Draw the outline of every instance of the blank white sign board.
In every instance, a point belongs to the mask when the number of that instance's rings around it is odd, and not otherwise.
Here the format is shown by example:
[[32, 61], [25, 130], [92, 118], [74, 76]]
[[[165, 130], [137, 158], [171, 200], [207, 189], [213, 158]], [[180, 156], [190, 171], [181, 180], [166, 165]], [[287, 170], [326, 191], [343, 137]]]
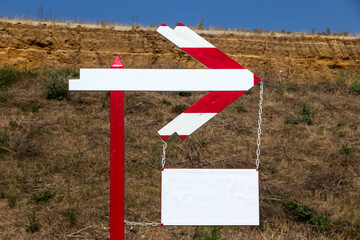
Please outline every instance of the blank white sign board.
[[213, 226], [217, 225], [224, 226], [237, 225], [259, 226], [259, 172], [255, 169], [163, 169], [162, 173], [161, 188], [161, 221], [163, 225], [200, 225]]

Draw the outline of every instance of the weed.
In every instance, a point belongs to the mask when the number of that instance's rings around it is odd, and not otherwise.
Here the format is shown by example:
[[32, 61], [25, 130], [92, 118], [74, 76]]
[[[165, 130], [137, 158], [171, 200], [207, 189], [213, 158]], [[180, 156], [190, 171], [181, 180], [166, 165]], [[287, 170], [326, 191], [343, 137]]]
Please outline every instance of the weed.
[[240, 104], [236, 105], [236, 108], [239, 113], [242, 112], [246, 112], [245, 106], [243, 104]]
[[203, 19], [204, 18], [201, 18], [199, 24], [197, 25], [197, 29], [202, 30], [204, 30]]
[[210, 227], [206, 228], [202, 227], [197, 227], [196, 229], [194, 238], [196, 239], [203, 240], [217, 240], [220, 238], [221, 232], [221, 227]]
[[131, 26], [131, 30], [135, 31], [140, 29], [141, 26], [137, 24], [132, 24]]
[[[17, 179], [18, 188], [21, 189], [25, 189], [26, 187], [27, 177], [25, 176], [21, 176], [23, 177], [18, 176]], [[23, 168], [23, 166], [19, 166], [19, 168]]]
[[298, 153], [302, 153], [309, 154], [313, 151], [305, 149], [304, 149], [298, 149]]
[[76, 225], [78, 218], [76, 212], [77, 211], [73, 209], [69, 209], [69, 210], [64, 213], [64, 214], [66, 218], [69, 222], [72, 225]]
[[310, 106], [305, 102], [303, 102], [301, 112], [302, 115], [309, 116], [312, 114]]
[[344, 124], [346, 123], [341, 121], [337, 123], [337, 126], [340, 127], [346, 125]]
[[329, 27], [326, 28], [326, 33], [327, 35], [331, 35], [331, 31]]
[[23, 113], [27, 113], [29, 112], [34, 113], [38, 112], [39, 108], [39, 105], [35, 102], [31, 102], [27, 104], [24, 104], [26, 105], [20, 107], [20, 109]]
[[49, 73], [48, 77], [48, 81], [45, 81], [44, 84], [43, 89], [47, 99], [54, 99], [61, 100], [65, 98], [67, 98], [68, 94], [67, 82], [69, 78], [74, 78], [78, 77], [78, 73], [74, 71], [68, 70], [62, 70], [64, 71], [59, 71], [55, 72], [55, 71]]
[[46, 190], [38, 193], [33, 193], [30, 199], [30, 200], [36, 202], [34, 203], [46, 202], [54, 196], [54, 195], [50, 190]]
[[163, 99], [162, 102], [164, 105], [169, 106], [173, 104], [169, 101], [165, 99]]
[[297, 125], [300, 123], [299, 120], [295, 119], [285, 119], [284, 123], [286, 124]]
[[326, 231], [330, 230], [333, 225], [331, 221], [327, 216], [323, 214], [317, 215], [315, 211], [312, 207], [305, 205], [301, 204], [299, 201], [286, 198], [282, 198], [279, 196], [275, 196], [277, 197], [268, 197], [264, 198], [265, 201], [280, 204], [284, 207], [287, 212], [291, 213], [296, 221], [312, 225], [314, 227], [323, 232]]
[[190, 92], [179, 92], [179, 94], [178, 92], [179, 96], [186, 97], [192, 96], [192, 93]]
[[295, 119], [285, 119], [284, 123], [287, 124], [298, 125], [296, 124], [303, 123], [307, 125], [312, 125], [313, 123], [313, 121], [310, 116], [312, 113], [310, 106], [305, 102], [304, 101], [300, 110], [300, 112], [301, 116]]
[[16, 80], [28, 77], [32, 77], [37, 76], [37, 73], [36, 72], [26, 68], [21, 69], [13, 67], [8, 66], [4, 66], [6, 67], [0, 68], [0, 91], [1, 91], [11, 86], [12, 83]]
[[349, 148], [345, 146], [343, 147], [337, 151], [341, 154], [350, 155], [354, 154], [355, 150], [353, 148]]
[[333, 225], [329, 218], [323, 214], [319, 214], [321, 215], [315, 215], [311, 218], [310, 223], [317, 227], [320, 231], [324, 232], [330, 230]]
[[343, 86], [346, 84], [347, 76], [348, 78], [348, 73], [343, 70], [340, 70], [337, 78], [337, 83], [338, 85]]
[[0, 102], [4, 103], [7, 102], [9, 96], [8, 95], [8, 90], [6, 89], [1, 90], [0, 88]]
[[29, 216], [28, 217], [28, 222], [25, 227], [25, 230], [28, 232], [33, 233], [39, 231], [40, 226], [36, 215], [35, 210], [33, 210], [33, 213]]
[[307, 223], [317, 227], [318, 229], [322, 231], [326, 231], [330, 229], [332, 227], [332, 223], [328, 217], [323, 214], [317, 215], [316, 214], [314, 210], [314, 209], [309, 206], [304, 205], [295, 200], [283, 200], [282, 203], [286, 210], [290, 212], [294, 215], [295, 220], [299, 221], [297, 222]]
[[346, 131], [340, 131], [338, 134], [339, 137], [345, 137], [346, 135]]
[[171, 112], [174, 113], [179, 114], [185, 111], [188, 107], [189, 106], [182, 104], [178, 104], [180, 105], [174, 105], [176, 106], [172, 107]]
[[319, 135], [324, 135], [325, 130], [325, 126], [320, 126], [322, 127], [319, 127], [316, 133]]
[[3, 191], [1, 191], [0, 194], [0, 199], [5, 199], [6, 197], [6, 193]]
[[307, 125], [311, 125], [313, 124], [313, 120], [309, 117], [311, 116], [305, 115], [303, 115], [300, 117], [300, 121], [305, 124]]
[[358, 93], [360, 93], [360, 79], [359, 79], [355, 81], [351, 84], [351, 85], [349, 89], [351, 91]]
[[360, 232], [360, 215], [356, 220], [353, 225], [354, 229], [358, 232]]
[[17, 198], [15, 195], [8, 194], [6, 197], [7, 199], [8, 205], [10, 208], [14, 208], [16, 206]]
[[294, 80], [290, 80], [292, 81], [287, 81], [285, 84], [285, 90], [288, 91], [296, 91], [298, 87], [298, 81]]
[[7, 153], [9, 150], [9, 145], [10, 139], [7, 129], [6, 129], [0, 133], [0, 157], [1, 155], [2, 154]]

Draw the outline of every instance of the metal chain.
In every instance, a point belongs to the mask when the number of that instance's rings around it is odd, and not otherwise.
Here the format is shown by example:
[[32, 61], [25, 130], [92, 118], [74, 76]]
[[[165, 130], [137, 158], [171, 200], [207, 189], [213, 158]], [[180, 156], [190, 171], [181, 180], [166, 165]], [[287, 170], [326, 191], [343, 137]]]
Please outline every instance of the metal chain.
[[259, 82], [260, 86], [260, 93], [259, 108], [259, 112], [258, 127], [258, 131], [257, 146], [256, 157], [257, 155], [256, 162], [256, 169], [259, 169], [260, 159], [259, 160], [260, 154], [261, 134], [261, 128], [262, 118], [262, 114], [263, 96], [263, 82], [261, 81]]
[[157, 226], [161, 225], [161, 223], [151, 222], [152, 223], [140, 222], [133, 222], [124, 220], [124, 222], [126, 225], [139, 226]]
[[[139, 226], [157, 226], [161, 225], [161, 223], [151, 222], [152, 223], [142, 222], [133, 222], [124, 220], [124, 222], [126, 225]], [[162, 161], [161, 165], [162, 163], [162, 168], [166, 167], [165, 166], [166, 152], [167, 144], [163, 139], [163, 150]]]
[[161, 164], [162, 162], [162, 169], [165, 168], [165, 164], [166, 154], [167, 143], [163, 140], [163, 149], [162, 160]]
[[[137, 226], [150, 226], [155, 227], [161, 225], [161, 223], [153, 222], [149, 223], [145, 222], [132, 222], [124, 220], [124, 222], [126, 225]], [[163, 154], [161, 160], [161, 168], [163, 168], [165, 167], [165, 163], [166, 153], [167, 144], [163, 139]]]

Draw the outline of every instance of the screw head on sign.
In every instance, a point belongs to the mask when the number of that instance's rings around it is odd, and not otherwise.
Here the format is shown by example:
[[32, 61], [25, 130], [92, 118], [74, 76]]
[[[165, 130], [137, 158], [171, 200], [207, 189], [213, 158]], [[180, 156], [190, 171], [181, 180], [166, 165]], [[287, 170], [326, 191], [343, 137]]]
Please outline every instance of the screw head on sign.
[[118, 55], [117, 54], [111, 65], [112, 70], [113, 69], [124, 68], [124, 66]]

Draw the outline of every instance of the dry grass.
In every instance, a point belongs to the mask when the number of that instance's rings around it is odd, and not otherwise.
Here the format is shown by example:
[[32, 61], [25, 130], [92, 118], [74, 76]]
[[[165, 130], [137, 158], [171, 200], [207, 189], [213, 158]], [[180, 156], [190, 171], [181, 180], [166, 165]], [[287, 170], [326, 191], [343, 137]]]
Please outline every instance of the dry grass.
[[[292, 84], [276, 81], [274, 76], [259, 68], [258, 72], [265, 82], [261, 168], [261, 226], [257, 228], [235, 227], [208, 228], [188, 227], [126, 227], [127, 239], [359, 239], [360, 230], [359, 127], [360, 99], [358, 93], [349, 89], [357, 79], [355, 71], [344, 83], [337, 80], [342, 73], [337, 72], [325, 80], [315, 79], [312, 84]], [[0, 239], [67, 239], [69, 234], [85, 228], [82, 232], [72, 235], [85, 239], [108, 239], [109, 231], [109, 98], [107, 93], [69, 93], [66, 100], [46, 99], [43, 81], [49, 79], [48, 75], [39, 73], [35, 76], [15, 81], [6, 92], [0, 106]], [[176, 106], [190, 106], [205, 93], [185, 94], [153, 92], [128, 92], [125, 97], [126, 111], [126, 219], [132, 221], [160, 221], [160, 193], [161, 141], [156, 131], [177, 115]], [[258, 100], [258, 87], [256, 86], [184, 141], [174, 135], [169, 141], [166, 167], [179, 168], [251, 168], [255, 166], [255, 158]], [[283, 123], [286, 119], [300, 119], [305, 113], [314, 122], [310, 125], [300, 121], [297, 125]], [[321, 224], [325, 222], [331, 224], [324, 229]], [[239, 106], [245, 106], [245, 111], [239, 111]], [[172, 67], [161, 65], [156, 67]]]

